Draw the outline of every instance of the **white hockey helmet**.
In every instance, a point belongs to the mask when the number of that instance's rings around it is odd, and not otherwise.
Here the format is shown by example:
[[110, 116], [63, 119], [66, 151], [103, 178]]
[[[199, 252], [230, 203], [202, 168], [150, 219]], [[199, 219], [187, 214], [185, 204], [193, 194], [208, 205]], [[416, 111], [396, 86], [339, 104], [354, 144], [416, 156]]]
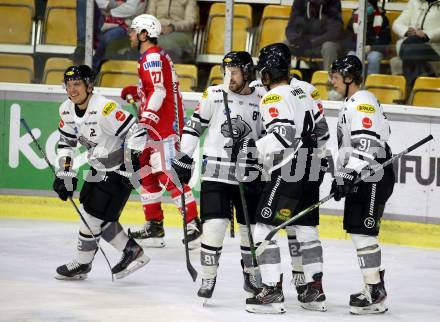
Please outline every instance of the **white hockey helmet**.
[[131, 29], [135, 30], [137, 34], [141, 33], [144, 30], [146, 30], [149, 38], [159, 38], [159, 37], [161, 33], [161, 25], [159, 20], [155, 17], [151, 15], [147, 14], [142, 14], [134, 18], [131, 24]]

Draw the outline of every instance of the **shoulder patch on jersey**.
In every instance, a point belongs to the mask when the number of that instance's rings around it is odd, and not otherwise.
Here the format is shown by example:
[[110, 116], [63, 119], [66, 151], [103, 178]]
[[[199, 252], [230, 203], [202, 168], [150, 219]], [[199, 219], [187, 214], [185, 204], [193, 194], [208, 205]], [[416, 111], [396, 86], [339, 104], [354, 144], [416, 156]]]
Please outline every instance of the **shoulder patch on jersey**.
[[102, 111], [103, 116], [108, 116], [116, 107], [116, 103], [112, 102], [108, 102], [104, 107]]
[[279, 112], [277, 108], [275, 107], [269, 107], [269, 113], [271, 116], [271, 117], [275, 118], [279, 116]]
[[278, 102], [282, 100], [282, 97], [280, 95], [276, 94], [268, 94], [270, 95], [266, 95], [263, 99], [263, 104], [269, 104]]
[[365, 113], [371, 114], [376, 112], [376, 110], [374, 106], [370, 104], [359, 104], [356, 108], [356, 110], [360, 112]]
[[321, 98], [320, 95], [320, 93], [318, 89], [316, 89], [312, 91], [311, 96], [314, 100], [317, 100]]
[[208, 97], [208, 91], [206, 88], [202, 95], [202, 98], [205, 99]]
[[146, 70], [150, 68], [161, 68], [162, 66], [162, 61], [160, 60], [156, 60], [154, 61], [148, 61], [143, 63], [143, 67], [145, 71]]
[[61, 119], [59, 123], [59, 128], [63, 128], [64, 126], [64, 121]]
[[115, 117], [117, 120], [122, 122], [123, 121], [127, 118], [126, 117], [125, 113], [121, 111], [117, 111], [115, 115]]
[[362, 120], [362, 124], [364, 128], [368, 129], [369, 127], [370, 129], [373, 124], [372, 120], [369, 118], [368, 117], [364, 117]]

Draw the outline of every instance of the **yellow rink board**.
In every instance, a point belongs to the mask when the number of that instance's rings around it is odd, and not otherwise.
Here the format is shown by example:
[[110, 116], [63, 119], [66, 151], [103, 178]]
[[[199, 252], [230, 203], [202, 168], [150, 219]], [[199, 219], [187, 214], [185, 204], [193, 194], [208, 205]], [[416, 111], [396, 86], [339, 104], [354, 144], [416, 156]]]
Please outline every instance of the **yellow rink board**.
[[[64, 202], [56, 198], [46, 197], [18, 196], [0, 195], [0, 220], [4, 218], [13, 218], [67, 221], [78, 221], [79, 219], [74, 209], [69, 202]], [[440, 225], [405, 222], [401, 221], [383, 220], [381, 225], [380, 238], [380, 242], [408, 246], [437, 249], [440, 249]], [[321, 238], [344, 239], [348, 239], [349, 237], [342, 228], [342, 217], [321, 214], [319, 230]], [[125, 225], [141, 225], [144, 221], [144, 215], [139, 201], [129, 201], [124, 210], [121, 217], [121, 223]], [[165, 226], [172, 227], [181, 227], [182, 223], [181, 218], [173, 204], [163, 204], [163, 208], [165, 215]], [[79, 200], [74, 201], [79, 205]]]

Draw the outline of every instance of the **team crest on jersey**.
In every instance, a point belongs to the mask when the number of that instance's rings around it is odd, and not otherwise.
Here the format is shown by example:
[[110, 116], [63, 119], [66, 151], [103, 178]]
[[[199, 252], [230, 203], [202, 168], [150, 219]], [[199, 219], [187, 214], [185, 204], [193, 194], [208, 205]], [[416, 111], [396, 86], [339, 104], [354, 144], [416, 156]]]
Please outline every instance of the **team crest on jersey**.
[[269, 107], [269, 113], [271, 116], [271, 117], [275, 118], [279, 116], [279, 112], [277, 108], [275, 107]]
[[159, 59], [159, 61], [148, 61], [143, 63], [144, 70], [146, 70], [150, 68], [160, 68], [162, 67], [162, 63]]
[[356, 107], [357, 111], [364, 113], [366, 113], [371, 114], [376, 112], [376, 110], [374, 106], [370, 104], [361, 104]]
[[[240, 115], [239, 114], [236, 118], [232, 118], [231, 121], [232, 125], [233, 137], [235, 139], [239, 139], [243, 138], [249, 134], [252, 130], [250, 126], [246, 123]], [[231, 134], [229, 130], [229, 126], [227, 120], [221, 125], [221, 132], [225, 138], [232, 138]]]
[[282, 97], [280, 95], [276, 94], [268, 94], [270, 95], [266, 95], [263, 99], [263, 104], [269, 104], [278, 102], [282, 100]]
[[126, 119], [126, 115], [121, 111], [117, 111], [115, 115], [115, 117], [117, 120], [122, 122], [123, 121]]
[[317, 100], [321, 98], [320, 96], [320, 92], [316, 89], [312, 91], [311, 96], [314, 100]]
[[116, 108], [116, 104], [113, 102], [108, 102], [104, 107], [102, 112], [103, 116], [107, 116]]

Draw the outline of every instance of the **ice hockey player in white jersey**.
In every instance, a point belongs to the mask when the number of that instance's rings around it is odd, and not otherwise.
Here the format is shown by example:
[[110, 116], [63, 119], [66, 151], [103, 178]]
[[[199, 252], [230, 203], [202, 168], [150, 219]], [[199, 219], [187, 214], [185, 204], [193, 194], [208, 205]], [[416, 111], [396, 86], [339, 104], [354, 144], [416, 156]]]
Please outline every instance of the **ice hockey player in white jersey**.
[[[232, 205], [235, 209], [237, 221], [239, 225], [241, 244], [240, 242], [244, 279], [244, 290], [253, 296], [258, 292], [253, 269], [248, 234], [239, 191], [238, 180], [244, 180], [245, 201], [248, 207], [251, 227], [255, 225], [254, 216], [259, 193], [257, 189], [259, 182], [251, 179], [257, 179], [259, 171], [242, 172], [250, 169], [244, 164], [237, 165], [237, 154], [233, 149], [233, 142], [246, 138], [256, 140], [261, 137], [263, 130], [259, 109], [259, 103], [262, 96], [248, 85], [254, 79], [255, 71], [252, 59], [249, 53], [242, 51], [232, 51], [224, 56], [222, 63], [223, 70], [231, 73], [231, 80], [227, 89], [223, 85], [211, 86], [205, 90], [191, 118], [187, 123], [183, 131], [181, 151], [185, 154], [174, 161], [173, 166], [181, 181], [188, 182], [190, 178], [193, 165], [193, 154], [199, 142], [201, 135], [206, 132], [203, 148], [202, 179], [200, 196], [201, 218], [203, 225], [203, 230], [201, 246], [202, 284], [197, 295], [205, 299], [211, 298], [216, 284], [217, 272], [225, 234], [232, 214]], [[229, 128], [225, 107], [224, 96], [228, 101], [233, 134]]]
[[[248, 149], [256, 146], [259, 157], [270, 172], [270, 181], [266, 183], [257, 209], [255, 233], [255, 240], [258, 245], [274, 227], [287, 220], [319, 197], [319, 184], [320, 158], [313, 158], [314, 151], [317, 147], [317, 139], [314, 133], [315, 125], [313, 114], [313, 99], [299, 87], [289, 86], [289, 77], [290, 64], [278, 54], [270, 52], [259, 56], [257, 69], [260, 73], [263, 85], [269, 90], [260, 103], [260, 109], [267, 134], [255, 142], [249, 140], [241, 145]], [[254, 297], [247, 299], [246, 311], [258, 313], [285, 313], [282, 283], [280, 248], [274, 239], [257, 259], [261, 273], [263, 285], [261, 292]], [[303, 256], [314, 255], [308, 259], [312, 261], [303, 263], [306, 276], [310, 276], [310, 286], [298, 298], [302, 304], [307, 303], [320, 310], [325, 310], [325, 296], [322, 290], [322, 249], [315, 226], [318, 222], [319, 211], [300, 223], [298, 239], [304, 241]], [[308, 255], [304, 251], [306, 247], [309, 251]], [[303, 296], [308, 292], [307, 300]]]
[[59, 167], [53, 188], [63, 202], [72, 197], [77, 185], [77, 174], [73, 170], [74, 151], [81, 145], [87, 149], [87, 160], [91, 167], [86, 177], [80, 193], [80, 211], [89, 228], [81, 220], [76, 253], [73, 261], [57, 268], [57, 279], [85, 279], [90, 271], [97, 248], [93, 235], [98, 239], [102, 238], [122, 253], [121, 260], [111, 269], [116, 278], [123, 278], [148, 263], [149, 259], [141, 248], [132, 238], [128, 238], [118, 220], [132, 189], [129, 174], [125, 167], [124, 156], [128, 154], [127, 159], [131, 162], [128, 168], [137, 170], [137, 154], [144, 150], [147, 140], [146, 131], [138, 125], [134, 117], [123, 109], [115, 102], [93, 92], [94, 73], [86, 64], [67, 68], [64, 74], [64, 83], [69, 99], [62, 103], [59, 110], [60, 119], [59, 124], [60, 139], [57, 148], [57, 158]]
[[[309, 267], [318, 266], [322, 264], [315, 263], [316, 259], [322, 260], [322, 256], [315, 257], [315, 255], [322, 252], [318, 238], [318, 231], [316, 225], [319, 224], [319, 210], [316, 208], [316, 213], [309, 214], [316, 219], [311, 220], [309, 215], [305, 218], [287, 227], [286, 230], [292, 267], [292, 281], [296, 288], [301, 306], [306, 309], [317, 310], [325, 310], [324, 295], [316, 292], [311, 292], [314, 284], [313, 274], [317, 272], [322, 272], [322, 267], [317, 270], [309, 272], [306, 266], [307, 276], [306, 280], [304, 273], [303, 260]], [[319, 187], [322, 182], [325, 173], [328, 167], [328, 161], [326, 157], [326, 143], [330, 137], [327, 123], [324, 115], [324, 111], [319, 92], [312, 84], [297, 79], [293, 77], [290, 81], [290, 86], [294, 89], [299, 87], [302, 90], [313, 100], [313, 116], [315, 123], [315, 127], [312, 133], [316, 136], [317, 142], [317, 147], [315, 155], [320, 158], [321, 166], [318, 183], [312, 183], [310, 188], [316, 190], [311, 194], [306, 194], [311, 197], [305, 204], [306, 207], [316, 203], [319, 199]], [[260, 56], [271, 55], [276, 55], [283, 59], [288, 64], [290, 70], [291, 58], [291, 53], [288, 47], [282, 43], [274, 43], [261, 49]], [[266, 91], [260, 80], [256, 80], [251, 85], [255, 84], [259, 91], [266, 93]], [[311, 240], [305, 239], [303, 231], [308, 230], [311, 234], [307, 238], [312, 238], [317, 247], [310, 247]], [[305, 246], [305, 256], [303, 257], [301, 246]], [[309, 292], [303, 293], [307, 288], [309, 284]], [[301, 243], [297, 237], [297, 233], [300, 236]]]
[[365, 285], [364, 289], [359, 293], [350, 295], [350, 313], [357, 314], [384, 313], [387, 309], [385, 302], [387, 295], [384, 284], [384, 271], [381, 267], [381, 251], [378, 241], [381, 218], [383, 214], [386, 202], [393, 192], [394, 182], [394, 171], [391, 164], [381, 171], [356, 185], [353, 184], [362, 173], [378, 163], [382, 163], [392, 157], [392, 152], [387, 143], [391, 132], [389, 123], [377, 98], [369, 91], [361, 90], [362, 78], [362, 64], [359, 58], [353, 55], [349, 55], [338, 59], [331, 65], [330, 79], [334, 89], [346, 98], [338, 116], [337, 132], [339, 153], [338, 158], [338, 168], [332, 185], [335, 201], [345, 197], [344, 212], [344, 229], [350, 234], [357, 253], [359, 263]]

